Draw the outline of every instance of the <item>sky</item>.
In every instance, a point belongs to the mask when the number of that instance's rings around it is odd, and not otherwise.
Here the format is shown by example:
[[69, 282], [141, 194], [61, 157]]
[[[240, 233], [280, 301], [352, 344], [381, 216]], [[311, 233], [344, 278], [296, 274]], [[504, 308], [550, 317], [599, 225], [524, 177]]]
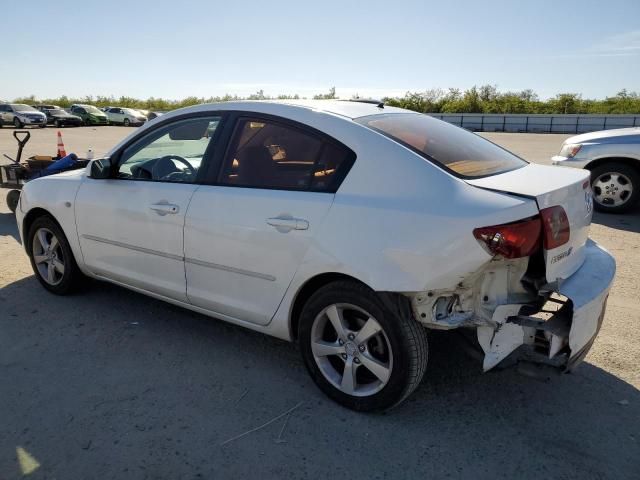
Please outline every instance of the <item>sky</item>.
[[581, 93], [584, 98], [605, 98], [624, 88], [640, 92], [640, 0], [536, 0], [410, 1], [346, 0], [300, 1], [128, 0], [90, 1], [58, 0], [4, 1], [1, 10], [4, 38], [0, 45], [0, 100], [32, 95], [39, 97], [102, 95], [180, 99], [188, 96], [207, 97], [228, 94], [244, 96], [263, 90], [267, 95], [294, 94], [305, 96], [326, 92], [334, 85], [341, 98], [394, 96], [435, 88], [468, 88], [474, 85], [494, 84], [502, 91], [532, 89], [544, 99], [565, 92]]

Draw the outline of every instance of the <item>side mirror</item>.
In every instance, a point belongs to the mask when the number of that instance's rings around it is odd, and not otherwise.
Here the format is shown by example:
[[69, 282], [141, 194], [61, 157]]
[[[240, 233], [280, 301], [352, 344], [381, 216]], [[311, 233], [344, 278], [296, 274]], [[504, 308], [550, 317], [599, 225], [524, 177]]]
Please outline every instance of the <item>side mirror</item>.
[[105, 158], [101, 159], [91, 160], [90, 171], [90, 178], [95, 179], [106, 179], [111, 178], [111, 174], [112, 166], [111, 162], [109, 158]]

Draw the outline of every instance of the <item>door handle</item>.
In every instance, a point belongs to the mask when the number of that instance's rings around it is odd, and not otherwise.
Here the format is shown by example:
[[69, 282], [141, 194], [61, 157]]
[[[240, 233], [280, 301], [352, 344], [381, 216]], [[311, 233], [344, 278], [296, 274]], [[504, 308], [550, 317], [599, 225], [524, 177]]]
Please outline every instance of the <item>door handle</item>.
[[309, 227], [309, 222], [306, 220], [297, 218], [289, 217], [273, 217], [266, 220], [267, 224], [274, 227], [279, 231], [283, 232], [287, 232], [291, 230], [307, 230]]
[[179, 211], [179, 206], [174, 204], [164, 203], [159, 203], [155, 204], [152, 204], [149, 208], [154, 211], [158, 214], [162, 216], [169, 214], [177, 214]]

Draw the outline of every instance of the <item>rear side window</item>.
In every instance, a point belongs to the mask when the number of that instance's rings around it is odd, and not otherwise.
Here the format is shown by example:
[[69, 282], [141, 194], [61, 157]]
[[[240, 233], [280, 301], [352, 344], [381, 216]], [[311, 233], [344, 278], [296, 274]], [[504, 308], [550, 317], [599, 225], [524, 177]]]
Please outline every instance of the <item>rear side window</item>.
[[241, 118], [238, 122], [232, 142], [221, 173], [220, 183], [234, 186], [260, 188], [291, 190], [307, 190], [335, 192], [340, 182], [353, 160], [354, 154], [345, 147], [327, 141], [320, 136], [299, 128], [269, 120]]
[[363, 117], [356, 121], [393, 139], [442, 166], [457, 176], [465, 178], [476, 178], [494, 175], [523, 167], [528, 163], [504, 149], [473, 133], [445, 122], [426, 115], [418, 114], [389, 114]]

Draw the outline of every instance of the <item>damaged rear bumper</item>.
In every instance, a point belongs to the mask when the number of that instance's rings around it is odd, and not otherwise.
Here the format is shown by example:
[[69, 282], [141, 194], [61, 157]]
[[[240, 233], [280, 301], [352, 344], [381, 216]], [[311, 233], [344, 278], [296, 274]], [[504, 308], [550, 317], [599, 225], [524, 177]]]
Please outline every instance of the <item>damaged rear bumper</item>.
[[496, 326], [478, 326], [477, 333], [479, 342], [485, 354], [483, 365], [485, 371], [491, 369], [515, 351], [524, 349], [528, 359], [538, 360], [569, 370], [573, 369], [584, 359], [591, 347], [598, 333], [603, 320], [608, 296], [615, 274], [616, 265], [613, 256], [595, 242], [588, 240], [585, 246], [586, 256], [583, 265], [571, 276], [547, 292], [548, 298], [546, 303], [535, 308], [530, 305], [515, 304], [498, 306], [493, 315], [493, 322]]

